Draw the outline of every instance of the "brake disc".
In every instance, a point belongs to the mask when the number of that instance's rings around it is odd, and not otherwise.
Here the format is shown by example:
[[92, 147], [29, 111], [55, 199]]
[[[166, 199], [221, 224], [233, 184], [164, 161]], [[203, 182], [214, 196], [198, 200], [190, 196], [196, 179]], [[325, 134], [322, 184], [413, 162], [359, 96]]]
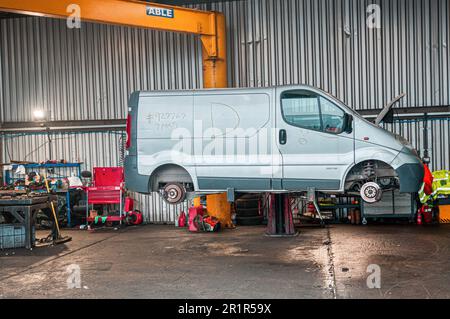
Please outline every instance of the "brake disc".
[[186, 193], [184, 188], [181, 184], [177, 183], [170, 183], [165, 186], [163, 192], [163, 196], [164, 200], [170, 204], [176, 204], [182, 202], [185, 198]]
[[360, 191], [360, 194], [363, 200], [368, 203], [373, 203], [377, 202], [381, 199], [382, 195], [382, 191], [380, 186], [377, 183], [373, 182], [368, 182], [364, 184], [363, 184]]

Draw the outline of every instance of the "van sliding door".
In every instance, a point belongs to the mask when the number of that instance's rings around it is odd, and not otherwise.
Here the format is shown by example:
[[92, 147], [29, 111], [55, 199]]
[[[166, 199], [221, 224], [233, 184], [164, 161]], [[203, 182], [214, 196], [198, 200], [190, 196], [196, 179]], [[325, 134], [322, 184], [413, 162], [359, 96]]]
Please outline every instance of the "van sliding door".
[[270, 124], [270, 96], [265, 93], [258, 93], [253, 90], [247, 92], [243, 90], [239, 93], [233, 92], [228, 94], [222, 93], [197, 92], [194, 96], [194, 149], [196, 173], [200, 190], [225, 190], [230, 187], [239, 190], [263, 190], [270, 189], [270, 182], [272, 171], [271, 144], [269, 128]]

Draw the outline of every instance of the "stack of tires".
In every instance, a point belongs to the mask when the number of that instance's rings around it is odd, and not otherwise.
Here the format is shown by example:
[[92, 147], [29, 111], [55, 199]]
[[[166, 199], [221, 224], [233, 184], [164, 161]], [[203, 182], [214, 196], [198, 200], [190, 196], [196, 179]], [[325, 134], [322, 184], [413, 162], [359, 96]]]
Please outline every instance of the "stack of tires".
[[235, 203], [236, 221], [237, 225], [245, 226], [260, 225], [263, 223], [263, 216], [259, 214], [259, 204], [261, 197], [259, 194], [247, 194], [238, 198]]

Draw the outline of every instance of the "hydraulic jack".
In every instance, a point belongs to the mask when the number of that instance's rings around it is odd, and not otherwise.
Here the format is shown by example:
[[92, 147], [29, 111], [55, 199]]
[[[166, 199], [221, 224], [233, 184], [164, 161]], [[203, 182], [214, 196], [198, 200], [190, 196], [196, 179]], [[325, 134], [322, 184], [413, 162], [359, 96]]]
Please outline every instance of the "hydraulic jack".
[[296, 236], [299, 234], [295, 230], [293, 222], [293, 217], [288, 194], [270, 194], [269, 211], [268, 221], [266, 235], [273, 237], [289, 237]]

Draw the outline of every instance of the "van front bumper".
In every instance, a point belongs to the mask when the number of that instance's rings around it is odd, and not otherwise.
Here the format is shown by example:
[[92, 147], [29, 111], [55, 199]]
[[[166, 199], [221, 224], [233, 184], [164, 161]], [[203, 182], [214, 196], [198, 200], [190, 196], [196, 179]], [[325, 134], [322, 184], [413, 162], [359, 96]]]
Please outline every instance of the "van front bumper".
[[417, 193], [419, 190], [423, 182], [424, 172], [424, 168], [422, 163], [408, 163], [402, 165], [395, 170], [398, 176], [400, 184], [400, 193]]
[[124, 164], [125, 186], [128, 190], [135, 192], [142, 193], [149, 193], [149, 176], [145, 175], [141, 175], [138, 173], [137, 160], [137, 156], [128, 155], [125, 157]]

